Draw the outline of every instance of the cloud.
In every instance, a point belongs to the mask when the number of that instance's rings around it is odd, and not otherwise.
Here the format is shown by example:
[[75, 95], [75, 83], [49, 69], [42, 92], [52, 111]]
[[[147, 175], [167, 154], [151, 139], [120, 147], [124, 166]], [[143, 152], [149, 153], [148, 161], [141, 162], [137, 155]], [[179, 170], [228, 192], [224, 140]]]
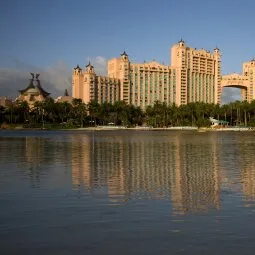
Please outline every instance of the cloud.
[[[11, 68], [0, 68], [0, 96], [5, 96], [10, 97], [14, 99], [19, 95], [18, 91], [27, 87], [29, 83], [30, 76], [29, 72], [36, 72], [40, 73], [40, 78], [42, 86], [47, 92], [51, 93], [51, 95], [54, 99], [58, 96], [63, 95], [65, 89], [69, 89], [68, 90], [71, 95], [72, 74], [72, 70], [64, 61], [58, 60], [54, 65], [43, 68], [39, 68], [23, 62], [17, 59], [13, 58], [11, 60], [13, 67]], [[97, 75], [107, 75], [107, 59], [102, 56], [96, 56], [87, 58], [95, 68]], [[241, 100], [240, 91], [239, 89], [231, 88], [224, 88], [222, 96], [222, 103], [228, 103], [237, 100]]]
[[13, 61], [14, 67], [10, 68], [0, 68], [0, 95], [9, 97], [15, 99], [19, 94], [18, 90], [26, 88], [29, 84], [29, 80], [31, 77], [29, 73], [30, 72], [40, 73], [40, 78], [42, 87], [48, 92], [52, 94], [50, 95], [54, 98], [60, 95], [63, 95], [65, 88], [71, 93], [71, 76], [72, 70], [62, 61], [58, 61], [55, 65], [44, 68], [40, 68], [28, 65], [17, 60]]
[[97, 56], [95, 57], [91, 57], [87, 58], [88, 63], [90, 61], [93, 66], [94, 66], [96, 74], [99, 75], [107, 75], [107, 61], [109, 61], [105, 58], [101, 56]]
[[236, 88], [224, 88], [223, 91], [221, 101], [222, 99], [222, 104], [227, 104], [234, 101], [239, 100], [241, 101], [242, 100], [241, 96], [240, 89]]
[[[24, 89], [28, 86], [30, 77], [29, 72], [40, 73], [40, 78], [42, 87], [48, 92], [51, 93], [52, 98], [56, 98], [58, 96], [63, 95], [65, 89], [69, 89], [68, 90], [71, 95], [72, 73], [72, 69], [63, 61], [59, 60], [53, 65], [49, 66], [45, 68], [40, 68], [21, 61], [15, 58], [9, 58], [8, 60], [13, 67], [9, 68], [0, 68], [0, 96], [6, 96], [15, 99], [19, 94], [18, 90]], [[95, 70], [98, 75], [107, 75], [107, 59], [101, 56], [97, 56], [95, 57], [91, 57], [87, 59], [95, 67]]]
[[[46, 84], [53, 85], [53, 89], [58, 89], [56, 90], [61, 91], [61, 96], [66, 88], [71, 93], [72, 75], [72, 71], [65, 62], [61, 61], [59, 61], [52, 67], [53, 66], [48, 67], [44, 70], [42, 70], [41, 75], [41, 82]], [[51, 88], [48, 89], [51, 90]]]

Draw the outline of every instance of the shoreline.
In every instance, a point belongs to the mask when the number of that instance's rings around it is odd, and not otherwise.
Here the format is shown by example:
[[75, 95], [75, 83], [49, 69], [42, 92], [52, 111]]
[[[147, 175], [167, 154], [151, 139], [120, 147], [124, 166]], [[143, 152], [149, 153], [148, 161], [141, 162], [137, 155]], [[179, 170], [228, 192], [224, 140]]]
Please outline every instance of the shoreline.
[[98, 126], [96, 127], [72, 128], [66, 129], [65, 128], [57, 129], [52, 128], [52, 129], [48, 128], [42, 129], [44, 128], [26, 128], [20, 127], [8, 128], [4, 128], [0, 129], [0, 131], [53, 131], [118, 131], [122, 130], [129, 131], [186, 131], [207, 132], [250, 132], [255, 131], [255, 128], [241, 127], [217, 128], [207, 128], [203, 127], [201, 128], [188, 126], [170, 127], [161, 128], [145, 127], [139, 127], [129, 128], [121, 126]]
[[83, 128], [73, 129], [71, 130], [75, 130], [79, 131], [79, 130], [83, 131], [87, 130], [94, 131], [115, 131], [120, 130], [139, 131], [187, 131], [206, 132], [227, 132], [225, 131], [234, 132], [250, 132], [255, 131], [255, 129], [247, 128], [220, 128], [216, 129], [212, 128], [201, 128], [193, 127], [195, 128], [189, 127], [181, 127], [161, 128], [138, 128], [134, 128], [116, 127], [112, 127], [108, 128], [102, 127], [92, 127], [90, 128]]

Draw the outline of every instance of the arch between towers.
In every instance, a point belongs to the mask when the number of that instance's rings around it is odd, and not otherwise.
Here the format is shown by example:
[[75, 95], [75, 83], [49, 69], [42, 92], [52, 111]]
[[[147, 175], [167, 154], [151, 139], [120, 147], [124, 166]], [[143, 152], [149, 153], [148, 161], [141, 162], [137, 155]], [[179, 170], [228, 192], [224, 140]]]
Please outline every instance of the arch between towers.
[[222, 76], [221, 83], [221, 96], [224, 88], [229, 87], [239, 88], [241, 91], [242, 100], [247, 100], [248, 102], [250, 97], [249, 94], [249, 81], [247, 76], [242, 75], [234, 73], [235, 74], [226, 75]]

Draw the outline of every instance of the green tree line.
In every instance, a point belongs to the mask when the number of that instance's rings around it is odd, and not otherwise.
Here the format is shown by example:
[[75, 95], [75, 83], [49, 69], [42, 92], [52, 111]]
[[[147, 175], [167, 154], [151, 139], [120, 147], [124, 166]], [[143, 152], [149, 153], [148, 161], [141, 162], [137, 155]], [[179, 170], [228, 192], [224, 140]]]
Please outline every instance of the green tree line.
[[35, 102], [33, 108], [29, 108], [27, 102], [16, 102], [6, 107], [0, 106], [0, 124], [19, 125], [26, 127], [78, 127], [83, 127], [114, 124], [112, 125], [120, 125], [128, 127], [141, 126], [143, 125], [155, 127], [188, 126], [207, 127], [211, 125], [208, 117], [214, 117], [215, 119], [227, 121], [230, 126], [255, 126], [255, 100], [250, 103], [246, 101], [241, 102], [237, 101], [227, 104], [222, 105], [216, 104], [210, 104], [201, 102], [189, 103], [185, 105], [178, 106], [174, 104], [168, 105], [166, 103], [157, 101], [152, 106], [148, 106], [145, 110], [133, 105], [129, 105], [122, 101], [118, 101], [112, 104], [107, 102], [100, 104], [95, 101], [85, 104], [79, 99], [73, 99], [72, 103], [64, 102], [55, 102], [52, 98], [42, 102]]

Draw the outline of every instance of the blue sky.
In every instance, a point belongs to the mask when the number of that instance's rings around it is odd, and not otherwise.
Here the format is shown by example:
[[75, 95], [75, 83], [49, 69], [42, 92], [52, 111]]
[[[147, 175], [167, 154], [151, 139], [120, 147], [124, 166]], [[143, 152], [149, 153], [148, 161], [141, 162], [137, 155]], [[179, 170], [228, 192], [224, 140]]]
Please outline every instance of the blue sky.
[[220, 48], [222, 55], [222, 73], [241, 72], [242, 62], [247, 61], [255, 56], [255, 35], [254, 31], [255, 17], [254, 13], [255, 2], [251, 0], [236, 1], [218, 0], [213, 1], [191, 0], [174, 1], [170, 0], [131, 0], [127, 1], [107, 0], [46, 0], [42, 1], [30, 0], [10, 0], [1, 2], [0, 15], [0, 31], [1, 35], [0, 54], [0, 68], [19, 68], [23, 65], [27, 67], [45, 68], [54, 66], [57, 62], [62, 61], [69, 70], [78, 63], [83, 67], [89, 59], [93, 59], [100, 56], [105, 59], [116, 57], [125, 49], [133, 61], [138, 62], [148, 61], [154, 59], [169, 65], [170, 59], [170, 47], [182, 37], [189, 46], [211, 50], [216, 46]]

